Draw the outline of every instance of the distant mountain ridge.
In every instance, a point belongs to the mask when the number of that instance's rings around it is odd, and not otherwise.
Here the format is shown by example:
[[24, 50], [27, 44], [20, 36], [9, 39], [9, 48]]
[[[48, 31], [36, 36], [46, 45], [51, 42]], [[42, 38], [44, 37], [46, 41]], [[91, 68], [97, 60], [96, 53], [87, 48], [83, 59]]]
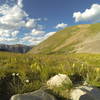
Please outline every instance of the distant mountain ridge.
[[62, 30], [57, 32], [53, 35], [51, 36], [47, 39], [38, 45], [36, 46], [27, 53], [34, 54], [46, 54], [59, 53], [57, 54], [64, 53], [75, 53], [73, 52], [78, 53], [100, 53], [100, 23], [95, 23], [97, 24], [85, 24], [79, 25], [68, 27]]
[[0, 44], [0, 51], [10, 52], [21, 53], [25, 53], [29, 51], [32, 47], [33, 46], [29, 46], [18, 44], [14, 45]]

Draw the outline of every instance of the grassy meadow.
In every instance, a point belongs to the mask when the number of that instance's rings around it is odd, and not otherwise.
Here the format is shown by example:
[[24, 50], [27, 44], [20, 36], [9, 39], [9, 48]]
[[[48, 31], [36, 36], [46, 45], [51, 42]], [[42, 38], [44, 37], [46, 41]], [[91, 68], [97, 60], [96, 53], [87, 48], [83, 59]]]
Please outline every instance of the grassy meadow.
[[[30, 92], [38, 89], [41, 87], [45, 87], [46, 83], [46, 81], [52, 77], [53, 76], [60, 73], [63, 74], [65, 74], [69, 76], [73, 83], [73, 86], [78, 86], [76, 85], [82, 84], [86, 81], [89, 84], [93, 86], [100, 87], [100, 54], [69, 54], [65, 55], [63, 54], [59, 55], [55, 54], [51, 55], [37, 55], [23, 54], [19, 54], [4, 52], [0, 52], [0, 98], [2, 98], [2, 100], [8, 100], [13, 94]], [[55, 89], [58, 91], [54, 92], [58, 95], [60, 93], [59, 90]], [[6, 94], [6, 98], [5, 96]]]

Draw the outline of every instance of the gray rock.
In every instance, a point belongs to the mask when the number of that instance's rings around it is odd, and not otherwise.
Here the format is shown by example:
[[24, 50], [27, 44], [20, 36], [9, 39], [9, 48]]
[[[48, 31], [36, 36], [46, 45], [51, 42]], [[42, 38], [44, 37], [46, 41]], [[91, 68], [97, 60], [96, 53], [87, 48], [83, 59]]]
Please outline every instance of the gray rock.
[[86, 86], [80, 86], [82, 87], [77, 87], [77, 88], [72, 90], [71, 93], [71, 99], [74, 100], [100, 100], [100, 89], [94, 87]]
[[22, 94], [19, 94], [12, 96], [10, 100], [56, 100], [54, 96], [45, 92], [46, 91], [39, 89], [41, 90], [38, 90], [34, 92]]
[[71, 84], [72, 84], [72, 82], [68, 76], [64, 74], [60, 74], [56, 75], [50, 78], [47, 82], [47, 86], [51, 88], [54, 87], [60, 87], [64, 84], [67, 84], [65, 85], [69, 84], [68, 85]]

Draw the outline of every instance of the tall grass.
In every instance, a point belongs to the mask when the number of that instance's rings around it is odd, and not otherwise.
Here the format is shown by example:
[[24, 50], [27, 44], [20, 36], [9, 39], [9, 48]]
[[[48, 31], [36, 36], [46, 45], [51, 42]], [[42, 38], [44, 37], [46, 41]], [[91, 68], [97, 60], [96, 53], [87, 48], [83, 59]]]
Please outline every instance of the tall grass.
[[[34, 91], [40, 88], [40, 87], [44, 87], [47, 80], [48, 80], [53, 76], [60, 73], [63, 74], [65, 74], [69, 76], [73, 83], [73, 86], [76, 86], [82, 84], [86, 81], [89, 85], [100, 87], [100, 55], [86, 54], [79, 54], [61, 55], [27, 55], [8, 53], [0, 53], [0, 95], [1, 93], [0, 98], [4, 98], [2, 100], [4, 100], [5, 97], [4, 97], [6, 94], [6, 98], [9, 98], [11, 95], [20, 93], [24, 93]], [[65, 98], [64, 95], [63, 93], [62, 95], [62, 90], [67, 89], [71, 86], [64, 85], [64, 87], [63, 88], [55, 89], [53, 93], [54, 93]], [[12, 76], [13, 73], [15, 73], [15, 76]]]

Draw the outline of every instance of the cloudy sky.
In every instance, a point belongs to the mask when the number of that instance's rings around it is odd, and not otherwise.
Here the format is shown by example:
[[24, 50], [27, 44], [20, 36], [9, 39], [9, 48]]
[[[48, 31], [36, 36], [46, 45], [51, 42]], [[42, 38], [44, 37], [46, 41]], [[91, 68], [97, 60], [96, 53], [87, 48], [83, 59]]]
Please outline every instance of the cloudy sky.
[[80, 24], [89, 24], [93, 23], [100, 22], [100, 0], [0, 0], [0, 43], [11, 44], [18, 44], [35, 45], [39, 43], [55, 33], [57, 31], [69, 26]]

